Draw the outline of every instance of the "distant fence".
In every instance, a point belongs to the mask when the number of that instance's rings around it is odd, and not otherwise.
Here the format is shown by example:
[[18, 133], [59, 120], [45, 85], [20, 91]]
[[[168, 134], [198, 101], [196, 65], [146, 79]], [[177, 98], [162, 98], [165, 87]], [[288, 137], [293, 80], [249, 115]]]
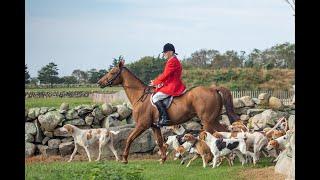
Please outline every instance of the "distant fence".
[[129, 102], [129, 99], [128, 99], [126, 94], [124, 90], [121, 90], [117, 92], [112, 94], [107, 94], [95, 93], [89, 94], [89, 97], [93, 99], [93, 102], [98, 103], [102, 103], [106, 102], [109, 103], [117, 101]]
[[249, 96], [253, 98], [258, 98], [259, 94], [263, 93], [267, 93], [271, 95], [272, 96], [279, 98], [283, 103], [284, 105], [288, 105], [291, 104], [292, 99], [294, 94], [294, 91], [290, 91], [270, 90], [261, 90], [251, 91], [253, 90], [247, 91], [243, 91], [239, 90], [241, 91], [231, 91], [233, 98], [239, 98], [245, 96]]
[[[245, 96], [249, 96], [253, 98], [258, 98], [259, 94], [263, 93], [267, 93], [271, 95], [272, 96], [279, 98], [285, 104], [283, 105], [287, 105], [291, 104], [291, 103], [294, 93], [293, 91], [284, 91], [259, 90], [255, 91], [231, 91], [233, 98], [239, 98]], [[88, 96], [93, 99], [94, 102], [101, 102], [101, 103], [105, 102], [122, 101], [129, 102], [127, 97], [124, 91], [122, 90], [118, 92], [113, 94], [109, 94], [93, 93]]]

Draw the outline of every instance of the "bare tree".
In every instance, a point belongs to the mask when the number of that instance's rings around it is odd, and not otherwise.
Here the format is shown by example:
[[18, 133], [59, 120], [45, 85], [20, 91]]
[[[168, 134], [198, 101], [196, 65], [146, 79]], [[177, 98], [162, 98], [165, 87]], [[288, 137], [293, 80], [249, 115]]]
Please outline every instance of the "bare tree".
[[[292, 1], [288, 0], [285, 0], [290, 6], [294, 13], [295, 13], [295, 0], [290, 0]], [[296, 14], [292, 15], [295, 16], [295, 15]]]

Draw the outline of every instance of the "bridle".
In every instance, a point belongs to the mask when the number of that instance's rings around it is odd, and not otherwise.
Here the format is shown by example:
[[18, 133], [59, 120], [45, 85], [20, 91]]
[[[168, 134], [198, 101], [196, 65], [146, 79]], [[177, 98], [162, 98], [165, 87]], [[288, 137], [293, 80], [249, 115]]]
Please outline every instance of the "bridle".
[[[144, 90], [143, 94], [140, 97], [134, 105], [138, 102], [140, 101], [142, 102], [147, 98], [148, 94], [152, 94], [153, 92], [153, 88], [154, 88], [153, 86], [149, 86], [149, 85], [145, 87]], [[107, 81], [106, 86], [112, 87], [113, 82], [119, 77], [122, 72], [124, 67], [122, 67], [124, 66], [120, 67], [120, 69], [111, 79]], [[128, 87], [130, 86], [126, 86], [122, 85], [124, 87]], [[136, 87], [129, 87], [132, 88], [138, 88]]]
[[114, 75], [111, 79], [107, 81], [106, 86], [112, 87], [113, 82], [119, 77], [122, 72], [123, 68], [124, 67], [120, 67], [120, 69], [117, 73], [117, 74]]

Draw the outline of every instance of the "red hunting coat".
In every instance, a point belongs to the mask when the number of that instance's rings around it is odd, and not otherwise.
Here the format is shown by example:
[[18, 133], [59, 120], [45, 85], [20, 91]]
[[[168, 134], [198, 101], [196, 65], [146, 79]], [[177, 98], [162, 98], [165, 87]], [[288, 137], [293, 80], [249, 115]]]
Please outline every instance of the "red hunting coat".
[[162, 92], [169, 95], [173, 96], [177, 96], [181, 95], [186, 88], [181, 79], [182, 73], [182, 66], [179, 60], [175, 56], [167, 60], [163, 73], [158, 76], [153, 82], [154, 85], [158, 85], [162, 83], [164, 83], [162, 87], [156, 89], [156, 92]]

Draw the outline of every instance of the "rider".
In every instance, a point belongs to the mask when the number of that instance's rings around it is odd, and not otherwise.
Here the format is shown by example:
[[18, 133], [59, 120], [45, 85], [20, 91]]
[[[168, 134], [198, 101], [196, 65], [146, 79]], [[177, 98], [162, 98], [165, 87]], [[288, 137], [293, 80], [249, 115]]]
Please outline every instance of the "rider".
[[179, 54], [175, 53], [175, 49], [173, 45], [169, 43], [168, 43], [164, 45], [163, 50], [164, 56], [167, 60], [163, 73], [159, 75], [156, 79], [152, 80], [151, 79], [150, 85], [155, 86], [156, 86], [156, 93], [153, 95], [152, 100], [154, 104], [155, 104], [159, 112], [159, 121], [157, 125], [158, 127], [167, 126], [170, 120], [169, 119], [167, 111], [165, 106], [163, 102], [164, 99], [170, 96], [178, 96], [182, 94], [183, 94], [186, 89], [186, 88], [181, 79], [182, 71], [182, 66], [180, 62], [175, 55]]

